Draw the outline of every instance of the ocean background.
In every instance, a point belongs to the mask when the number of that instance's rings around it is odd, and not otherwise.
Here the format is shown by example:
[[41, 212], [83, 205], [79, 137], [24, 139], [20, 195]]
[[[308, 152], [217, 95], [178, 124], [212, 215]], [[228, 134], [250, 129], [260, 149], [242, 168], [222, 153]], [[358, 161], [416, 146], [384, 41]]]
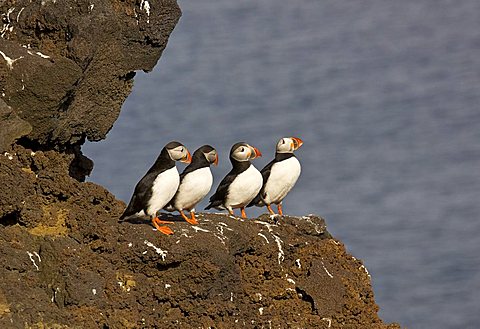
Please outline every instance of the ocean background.
[[[208, 142], [220, 151], [220, 166], [213, 169], [215, 179], [214, 188], [229, 169], [228, 152], [233, 142], [247, 141], [261, 150], [265, 156], [253, 162], [259, 169], [272, 159], [277, 140], [283, 136], [299, 136], [306, 143], [297, 153], [303, 171], [297, 185], [284, 202], [285, 213], [296, 215], [315, 213], [324, 217], [332, 234], [343, 241], [354, 256], [363, 260], [370, 273], [381, 318], [387, 322], [396, 321], [409, 328], [478, 328], [480, 319], [480, 0], [333, 1], [305, 0], [290, 1], [258, 0], [179, 1], [184, 13], [153, 73], [137, 73], [134, 90], [125, 103], [119, 118], [105, 141], [85, 144], [82, 151], [96, 163], [90, 180], [104, 186], [127, 203], [135, 185], [154, 161], [162, 147], [170, 140], [180, 140], [192, 151]], [[247, 210], [252, 217], [262, 210]], [[151, 1], [151, 10], [155, 12], [155, 1]]]

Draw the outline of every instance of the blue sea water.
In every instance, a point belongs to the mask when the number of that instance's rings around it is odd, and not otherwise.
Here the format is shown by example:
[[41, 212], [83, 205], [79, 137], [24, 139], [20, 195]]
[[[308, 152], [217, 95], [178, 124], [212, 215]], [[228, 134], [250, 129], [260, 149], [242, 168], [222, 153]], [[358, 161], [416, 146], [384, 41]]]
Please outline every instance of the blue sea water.
[[[228, 150], [233, 143], [244, 140], [259, 148], [265, 156], [254, 162], [259, 169], [272, 158], [276, 141], [283, 136], [299, 136], [306, 142], [297, 154], [304, 168], [296, 187], [286, 199], [284, 209], [289, 214], [317, 213], [325, 217], [330, 231], [347, 244], [348, 251], [363, 260], [370, 271], [381, 318], [389, 322], [396, 321], [410, 328], [478, 328], [480, 319], [480, 0], [333, 1], [305, 0], [291, 1], [255, 0], [179, 1], [184, 13], [153, 73], [137, 73], [134, 90], [124, 105], [120, 117], [104, 142], [86, 144], [82, 150], [96, 163], [91, 180], [105, 186], [119, 198], [127, 202], [135, 185], [152, 163], [165, 143], [174, 139], [182, 141], [192, 150], [205, 143], [213, 144], [220, 152], [220, 166], [213, 171], [217, 183], [229, 169]], [[251, 215], [260, 213], [249, 209]]]

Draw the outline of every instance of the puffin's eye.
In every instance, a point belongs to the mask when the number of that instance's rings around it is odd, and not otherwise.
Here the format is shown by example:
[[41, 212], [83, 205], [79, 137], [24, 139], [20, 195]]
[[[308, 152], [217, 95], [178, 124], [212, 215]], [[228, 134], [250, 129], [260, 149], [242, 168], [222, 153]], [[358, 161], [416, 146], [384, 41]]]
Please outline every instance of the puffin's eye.
[[182, 149], [179, 151], [184, 152], [184, 148], [180, 148]]
[[282, 144], [285, 144], [285, 140], [283, 138], [282, 140]]
[[244, 152], [244, 147], [242, 147], [240, 151], [240, 152]]

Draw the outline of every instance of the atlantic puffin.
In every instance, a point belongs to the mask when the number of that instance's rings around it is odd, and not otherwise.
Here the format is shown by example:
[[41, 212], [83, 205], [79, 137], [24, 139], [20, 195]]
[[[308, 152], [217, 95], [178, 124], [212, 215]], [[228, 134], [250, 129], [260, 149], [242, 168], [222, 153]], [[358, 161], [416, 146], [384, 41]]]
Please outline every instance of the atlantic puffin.
[[279, 215], [283, 215], [282, 205], [282, 201], [294, 186], [301, 172], [301, 167], [300, 163], [293, 153], [295, 151], [302, 146], [303, 142], [300, 138], [294, 137], [284, 137], [279, 140], [276, 146], [275, 158], [262, 169], [261, 172], [263, 179], [263, 185], [259, 193], [255, 198], [248, 206], [249, 207], [254, 205], [259, 207], [266, 206], [271, 215], [276, 215], [271, 207], [272, 203], [277, 205]]
[[175, 165], [175, 161], [180, 161], [186, 163], [191, 163], [191, 155], [184, 145], [175, 141], [173, 141], [165, 145], [154, 164], [137, 184], [131, 199], [126, 209], [119, 219], [121, 220], [133, 216], [143, 216], [148, 215], [151, 219], [154, 226], [157, 230], [165, 234], [173, 234], [173, 232], [168, 226], [161, 226], [158, 224], [168, 224], [173, 222], [162, 221], [157, 216], [157, 212], [163, 208], [172, 198], [175, 194], [179, 185], [180, 179], [179, 174]]
[[[193, 153], [191, 162], [185, 169], [180, 176], [180, 183], [177, 191], [175, 195], [165, 208], [168, 211], [173, 211], [177, 210], [186, 221], [193, 225], [198, 223], [195, 217], [195, 211], [194, 207], [209, 193], [213, 183], [213, 177], [210, 168], [210, 164], [218, 165], [218, 155], [216, 150], [210, 145], [203, 145]], [[190, 219], [184, 214], [184, 210], [190, 211], [191, 217]]]
[[242, 218], [246, 218], [245, 208], [255, 197], [259, 192], [262, 186], [263, 179], [261, 174], [249, 161], [261, 156], [261, 152], [256, 148], [244, 142], [240, 142], [233, 145], [230, 152], [230, 160], [233, 167], [230, 172], [226, 175], [220, 183], [214, 195], [210, 196], [210, 203], [205, 209], [215, 208], [221, 210], [227, 209], [230, 215], [234, 215], [233, 209], [240, 208]]

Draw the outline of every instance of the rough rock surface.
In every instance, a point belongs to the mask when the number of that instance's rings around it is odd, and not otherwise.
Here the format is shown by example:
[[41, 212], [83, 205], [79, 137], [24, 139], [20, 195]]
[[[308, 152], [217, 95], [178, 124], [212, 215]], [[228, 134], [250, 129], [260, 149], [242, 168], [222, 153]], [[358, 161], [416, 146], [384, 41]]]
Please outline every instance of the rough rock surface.
[[9, 148], [12, 142], [25, 135], [31, 132], [32, 128], [29, 123], [19, 118], [17, 114], [13, 112], [13, 109], [6, 104], [1, 98], [0, 100], [0, 121], [2, 125], [0, 132], [0, 152], [2, 152]]
[[95, 184], [82, 182], [94, 164], [80, 153], [84, 139], [101, 140], [116, 120], [121, 105], [131, 89], [135, 70], [151, 70], [159, 58], [181, 12], [174, 0], [2, 0], [0, 5], [0, 249], [0, 328], [238, 328], [399, 328], [396, 324], [388, 325], [379, 320], [368, 273], [362, 263], [347, 253], [342, 243], [331, 237], [322, 219], [316, 216], [284, 217], [277, 223], [268, 216], [247, 220], [216, 214], [200, 214], [200, 225], [193, 226], [174, 216], [174, 236], [160, 235], [143, 219], [118, 224], [117, 220], [126, 205], [102, 187]]
[[56, 147], [81, 143], [87, 138], [93, 141], [104, 139], [119, 114], [121, 106], [131, 90], [135, 70], [151, 70], [158, 60], [181, 13], [175, 0], [142, 1], [136, 0], [1, 0], [0, 5], [1, 20], [0, 25], [0, 95], [19, 117], [29, 123], [34, 128], [25, 136], [29, 140], [46, 147]]

